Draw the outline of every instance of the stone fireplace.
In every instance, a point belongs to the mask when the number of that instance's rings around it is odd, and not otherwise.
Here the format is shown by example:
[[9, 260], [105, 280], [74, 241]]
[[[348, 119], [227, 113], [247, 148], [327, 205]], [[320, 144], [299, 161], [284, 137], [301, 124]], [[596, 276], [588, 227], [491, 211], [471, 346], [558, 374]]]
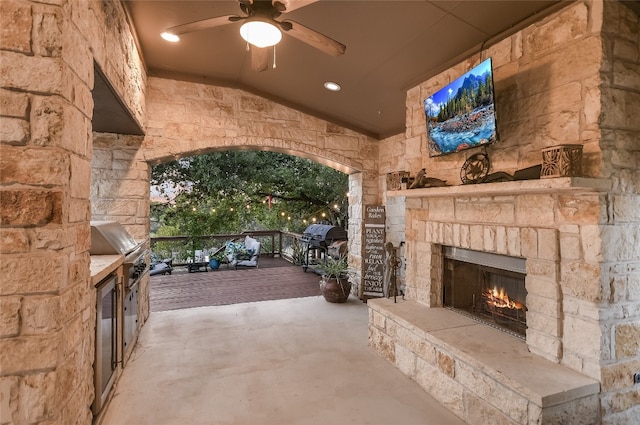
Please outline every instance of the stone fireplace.
[[[370, 300], [369, 336], [371, 346], [438, 400], [468, 423], [541, 424], [551, 423], [636, 424], [640, 406], [637, 378], [640, 370], [640, 184], [638, 140], [640, 126], [634, 118], [640, 113], [638, 87], [638, 11], [625, 2], [605, 1], [574, 1], [554, 14], [469, 55], [453, 66], [407, 90], [406, 129], [402, 138], [385, 140], [380, 147], [379, 185], [383, 188], [381, 202], [388, 207], [387, 232], [394, 244], [405, 242], [403, 281], [406, 300]], [[499, 141], [486, 149], [491, 159], [490, 172], [504, 171], [509, 174], [540, 163], [542, 150], [562, 144], [583, 145], [582, 178], [558, 178], [461, 186], [460, 167], [473, 152], [428, 158], [423, 100], [489, 56], [493, 59]], [[525, 259], [526, 327], [523, 340], [445, 308], [448, 288], [442, 279], [448, 268], [444, 246]], [[450, 186], [400, 191], [384, 190], [387, 173], [407, 170], [413, 175], [421, 169]]]
[[[412, 223], [406, 234], [406, 300], [395, 303], [391, 300], [370, 300], [370, 344], [436, 398], [469, 423], [562, 423], [570, 418], [588, 423], [599, 417], [599, 382], [584, 373], [596, 367], [599, 343], [588, 344], [583, 341], [600, 334], [599, 326], [589, 327], [589, 319], [572, 306], [582, 305], [584, 313], [587, 305], [568, 294], [577, 284], [587, 291], [592, 278], [587, 260], [593, 253], [574, 244], [586, 220], [595, 219], [600, 213], [599, 198], [609, 185], [607, 180], [586, 178], [558, 178], [388, 192], [388, 196], [405, 197], [407, 223]], [[573, 367], [578, 357], [582, 369]]]

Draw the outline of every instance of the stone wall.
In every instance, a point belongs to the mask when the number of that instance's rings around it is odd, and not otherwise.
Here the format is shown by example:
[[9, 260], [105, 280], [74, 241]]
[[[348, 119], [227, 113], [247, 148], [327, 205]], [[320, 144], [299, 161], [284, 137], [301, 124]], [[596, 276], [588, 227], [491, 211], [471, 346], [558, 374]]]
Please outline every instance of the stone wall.
[[131, 136], [103, 133], [93, 133], [93, 156], [91, 166], [91, 215], [93, 220], [113, 220], [122, 224], [125, 228], [137, 241], [149, 240], [149, 215], [150, 167], [142, 157], [141, 145], [143, 140], [143, 136]]
[[[139, 124], [142, 129], [146, 121], [146, 102], [147, 76], [124, 10], [121, 1], [77, 0], [69, 0], [71, 7], [71, 13], [72, 25], [77, 28], [81, 38], [76, 41], [81, 42], [84, 38], [90, 46], [90, 51], [83, 52], [82, 62], [95, 61], [109, 81], [110, 85], [116, 92], [123, 106]], [[74, 45], [70, 43], [67, 48], [74, 49]], [[91, 87], [93, 87], [93, 75], [91, 75]], [[92, 68], [88, 73], [94, 74]]]
[[0, 76], [3, 84], [0, 93], [0, 158], [1, 163], [0, 266], [0, 424], [25, 423], [91, 424], [92, 416], [89, 408], [93, 399], [93, 370], [95, 315], [95, 292], [90, 284], [88, 251], [90, 242], [90, 166], [92, 154], [91, 129], [94, 56], [114, 85], [120, 89], [123, 100], [140, 120], [144, 115], [144, 74], [120, 3], [82, 0], [41, 2], [7, 0], [0, 2]]
[[633, 373], [640, 370], [640, 296], [640, 230], [638, 121], [634, 118], [640, 111], [640, 47], [638, 16], [620, 2], [579, 1], [507, 38], [412, 89], [407, 93], [407, 128], [404, 142], [392, 139], [381, 142], [380, 181], [389, 171], [416, 171], [425, 167], [428, 175], [459, 186], [459, 168], [474, 150], [437, 158], [428, 158], [422, 100], [490, 55], [493, 59], [499, 141], [487, 149], [494, 171], [510, 172], [541, 162], [540, 149], [558, 144], [573, 143], [584, 145], [583, 171], [602, 187], [592, 191], [563, 191], [532, 194], [498, 193], [433, 196], [406, 198], [407, 282], [408, 297], [430, 306], [440, 306], [441, 244], [527, 257], [528, 323], [527, 343], [536, 353], [601, 381], [600, 409], [603, 423], [630, 424], [638, 419], [640, 399], [633, 383]]
[[612, 180], [613, 186], [606, 203], [608, 218], [607, 223], [601, 226], [601, 245], [596, 259], [601, 265], [600, 283], [603, 296], [600, 308], [600, 323], [604, 337], [601, 357], [602, 379], [602, 392], [601, 403], [604, 414], [604, 424], [630, 425], [637, 422], [640, 415], [640, 390], [633, 383], [633, 373], [640, 371], [640, 144], [640, 73], [640, 17], [619, 2], [605, 2], [602, 34], [604, 59], [601, 71], [602, 79], [602, 109], [600, 119], [601, 139], [600, 144], [603, 160], [602, 175]]
[[350, 264], [355, 276], [354, 292], [359, 288], [361, 239], [362, 203], [380, 203], [377, 175], [378, 147], [377, 141], [344, 128], [241, 90], [216, 86], [150, 77], [148, 92], [148, 122], [147, 133], [142, 146], [142, 155], [147, 162], [153, 164], [218, 150], [243, 149], [270, 150], [307, 158], [349, 174], [349, 240]]
[[[404, 143], [404, 134], [399, 134], [380, 141], [379, 156], [379, 168], [378, 185], [382, 193], [383, 204], [386, 208], [386, 242], [391, 242], [397, 249], [397, 254], [402, 258], [406, 257], [405, 243], [406, 239], [405, 230], [405, 199], [401, 197], [387, 197], [386, 177], [388, 173], [399, 171], [419, 170], [422, 158], [422, 154], [419, 143]], [[397, 271], [396, 282], [398, 288], [405, 288], [405, 278], [406, 264], [404, 261]]]
[[584, 145], [583, 171], [585, 176], [599, 177], [600, 173], [600, 154], [598, 123], [600, 109], [599, 98], [601, 80], [599, 72], [602, 59], [602, 47], [599, 35], [601, 19], [597, 17], [601, 4], [581, 1], [505, 39], [408, 91], [407, 96], [407, 119], [405, 156], [394, 159], [391, 169], [411, 171], [413, 176], [422, 168], [426, 168], [428, 177], [437, 177], [452, 185], [460, 185], [460, 168], [468, 157], [477, 152], [477, 149], [434, 158], [428, 156], [423, 100], [488, 57], [492, 57], [499, 141], [487, 149], [491, 162], [491, 172], [502, 171], [512, 173], [516, 170], [541, 163], [541, 149], [554, 145], [571, 143]]
[[152, 164], [169, 161], [181, 157], [200, 154], [216, 150], [245, 149], [249, 148], [271, 150], [308, 158], [349, 174], [354, 172], [367, 171], [377, 172], [377, 142], [373, 139], [331, 123], [238, 89], [150, 77], [148, 91], [148, 127], [143, 147], [145, 159]]
[[[149, 197], [150, 185], [150, 167], [147, 162], [142, 159], [142, 152], [140, 148], [143, 140], [143, 136], [132, 136], [102, 133], [93, 133], [93, 156], [91, 166], [91, 189], [90, 193], [91, 207], [91, 219], [98, 220], [118, 221], [138, 242], [145, 242], [148, 249], [150, 241], [149, 217], [150, 205]], [[149, 317], [149, 275], [140, 280], [138, 306], [138, 327], [142, 326]]]
[[[600, 155], [598, 121], [600, 107], [598, 98], [600, 78], [599, 70], [602, 53], [599, 37], [598, 3], [579, 2], [548, 18], [498, 42], [480, 54], [475, 55], [408, 91], [407, 96], [407, 126], [404, 139], [390, 138], [380, 142], [380, 183], [383, 188], [386, 173], [394, 171], [409, 171], [413, 176], [424, 167], [429, 177], [436, 177], [446, 181], [448, 185], [460, 185], [460, 168], [466, 159], [478, 150], [472, 150], [457, 154], [432, 158], [428, 156], [425, 119], [422, 103], [424, 99], [488, 57], [493, 61], [499, 141], [487, 149], [491, 162], [491, 172], [500, 171], [512, 172], [541, 162], [541, 149], [557, 144], [578, 143], [584, 146], [584, 175], [596, 177], [600, 175]], [[409, 233], [418, 224], [406, 221]], [[400, 198], [392, 200], [392, 205], [400, 205], [404, 201]], [[575, 62], [581, 63], [576, 70]]]

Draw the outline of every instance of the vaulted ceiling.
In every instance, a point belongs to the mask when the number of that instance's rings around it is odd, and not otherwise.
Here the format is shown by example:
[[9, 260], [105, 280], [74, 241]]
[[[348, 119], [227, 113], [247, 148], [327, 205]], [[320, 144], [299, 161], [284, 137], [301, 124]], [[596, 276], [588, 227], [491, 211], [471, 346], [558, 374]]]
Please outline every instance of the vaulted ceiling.
[[[449, 67], [464, 57], [487, 46], [558, 8], [562, 2], [555, 0], [486, 1], [482, 0], [342, 1], [330, 0], [304, 1], [309, 4], [283, 14], [278, 20], [286, 19], [299, 23], [346, 45], [346, 52], [339, 56], [331, 56], [285, 33], [275, 52], [276, 67], [272, 69], [273, 51], [269, 48], [269, 66], [266, 71], [257, 72], [251, 69], [251, 56], [239, 32], [240, 21], [184, 34], [178, 43], [169, 43], [160, 37], [160, 33], [171, 27], [208, 18], [226, 15], [245, 16], [237, 0], [195, 1], [174, 1], [126, 0], [126, 6], [134, 27], [149, 75], [241, 88], [377, 138], [404, 132], [406, 90]], [[343, 87], [339, 92], [328, 92], [322, 85], [332, 80]]]

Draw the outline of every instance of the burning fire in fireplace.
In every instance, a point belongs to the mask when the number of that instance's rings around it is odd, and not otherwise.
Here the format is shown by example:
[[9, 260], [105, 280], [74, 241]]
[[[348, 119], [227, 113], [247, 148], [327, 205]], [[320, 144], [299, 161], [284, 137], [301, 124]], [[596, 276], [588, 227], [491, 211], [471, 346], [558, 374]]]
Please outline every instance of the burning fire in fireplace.
[[511, 300], [506, 292], [504, 288], [499, 288], [495, 287], [491, 289], [484, 290], [482, 295], [485, 302], [488, 306], [496, 308], [520, 310], [525, 311], [527, 310], [524, 304], [516, 300]]
[[492, 288], [484, 289], [481, 294], [482, 299], [481, 312], [491, 318], [496, 324], [505, 327], [516, 332], [522, 336], [526, 328], [526, 313], [527, 309], [524, 303], [516, 299], [511, 299], [507, 293], [507, 290], [503, 287], [498, 287], [497, 285]]

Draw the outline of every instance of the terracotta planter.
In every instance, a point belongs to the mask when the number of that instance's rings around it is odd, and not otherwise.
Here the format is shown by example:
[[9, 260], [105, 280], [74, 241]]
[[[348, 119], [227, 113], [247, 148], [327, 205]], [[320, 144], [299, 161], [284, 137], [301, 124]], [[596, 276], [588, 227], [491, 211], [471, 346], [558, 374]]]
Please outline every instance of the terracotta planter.
[[320, 285], [321, 292], [326, 301], [334, 303], [344, 303], [348, 299], [351, 288], [351, 283], [345, 278], [335, 279], [337, 278], [321, 278]]

